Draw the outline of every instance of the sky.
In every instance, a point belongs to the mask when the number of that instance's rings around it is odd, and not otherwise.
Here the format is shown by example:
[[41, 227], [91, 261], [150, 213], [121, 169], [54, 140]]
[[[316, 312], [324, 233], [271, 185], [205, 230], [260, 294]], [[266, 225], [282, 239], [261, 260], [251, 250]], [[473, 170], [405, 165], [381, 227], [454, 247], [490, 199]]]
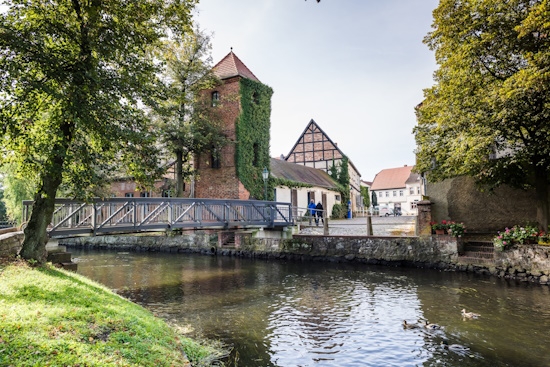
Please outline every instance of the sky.
[[287, 155], [312, 118], [351, 160], [362, 175], [362, 180], [372, 181], [377, 173], [383, 169], [415, 164], [415, 141], [412, 132], [416, 122], [414, 107], [423, 100], [423, 89], [433, 86], [433, 73], [437, 68], [434, 55], [422, 41], [431, 28], [433, 11], [438, 4], [438, 0], [322, 0], [319, 4], [314, 0], [201, 0], [197, 7], [196, 21], [201, 28], [212, 34], [212, 55], [214, 63], [222, 59], [233, 46], [233, 51], [256, 76], [260, 81], [273, 89], [271, 120], [271, 156]]

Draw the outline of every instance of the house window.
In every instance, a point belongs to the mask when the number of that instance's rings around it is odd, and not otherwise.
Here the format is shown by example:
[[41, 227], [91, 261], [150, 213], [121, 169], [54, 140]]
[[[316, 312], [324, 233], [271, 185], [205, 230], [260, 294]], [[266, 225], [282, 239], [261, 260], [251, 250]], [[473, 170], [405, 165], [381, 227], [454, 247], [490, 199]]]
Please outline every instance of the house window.
[[394, 197], [398, 196], [396, 195], [396, 191], [393, 191], [393, 197]]
[[411, 210], [413, 210], [417, 208], [417, 204], [418, 200], [413, 201], [415, 202], [411, 202]]
[[418, 185], [417, 190], [417, 194], [420, 194], [420, 188]]
[[140, 197], [145, 198], [149, 197], [151, 196], [149, 192], [140, 192]]
[[340, 195], [335, 195], [335, 200], [337, 201], [341, 201], [341, 199]]
[[389, 197], [389, 192], [388, 191], [384, 194], [387, 194], [384, 196]]
[[399, 191], [399, 196], [402, 197], [404, 196], [404, 191], [402, 190]]
[[125, 197], [129, 198], [134, 197], [134, 194], [132, 193], [125, 193]]
[[219, 98], [220, 96], [218, 91], [214, 91], [213, 93], [212, 91], [212, 99], [211, 104], [213, 108], [219, 104]]
[[414, 188], [412, 187], [410, 187], [409, 190], [410, 195], [413, 195], [414, 193]]

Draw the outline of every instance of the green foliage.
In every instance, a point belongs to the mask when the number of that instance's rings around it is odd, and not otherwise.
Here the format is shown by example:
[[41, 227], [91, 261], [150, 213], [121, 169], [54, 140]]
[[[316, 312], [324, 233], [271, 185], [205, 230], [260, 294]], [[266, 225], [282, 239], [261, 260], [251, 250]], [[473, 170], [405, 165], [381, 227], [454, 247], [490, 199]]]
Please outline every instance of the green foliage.
[[176, 161], [176, 185], [178, 198], [183, 195], [183, 181], [194, 173], [190, 163], [192, 157], [213, 148], [220, 149], [225, 144], [226, 140], [221, 131], [221, 122], [218, 116], [218, 108], [212, 108], [206, 98], [201, 91], [213, 88], [219, 81], [212, 71], [211, 48], [210, 37], [197, 28], [194, 32], [188, 32], [176, 41], [166, 41], [162, 48], [162, 57], [167, 63], [164, 78], [166, 82], [166, 93], [156, 107], [154, 117], [157, 123], [160, 140], [166, 149], [173, 154]]
[[226, 355], [220, 345], [209, 343], [205, 346], [185, 337], [143, 308], [115, 294], [105, 287], [77, 274], [47, 266], [32, 269], [20, 262], [4, 268], [0, 280], [0, 293], [2, 297], [0, 304], [0, 314], [4, 315], [2, 321], [0, 365], [29, 366], [72, 366], [77, 365], [102, 366], [187, 366], [182, 351], [186, 353], [194, 366], [210, 365], [215, 359]]
[[16, 176], [15, 171], [13, 168], [14, 164], [6, 164], [1, 170], [3, 178], [2, 179], [2, 185], [4, 189], [3, 196], [3, 201], [6, 210], [7, 218], [19, 225], [22, 221], [22, 200], [31, 200], [36, 189], [36, 179], [24, 179]]
[[433, 182], [460, 175], [473, 176], [479, 184], [491, 188], [504, 184], [522, 188], [535, 187], [537, 195], [539, 224], [547, 229], [549, 210], [547, 192], [550, 174], [550, 44], [548, 15], [550, 11], [550, 0], [515, 0], [511, 1], [491, 0], [482, 1], [442, 0], [434, 13], [433, 30], [424, 40], [435, 53], [439, 68], [435, 74], [436, 84], [425, 91], [425, 99], [417, 111], [418, 125], [414, 130], [417, 143], [417, 172], [428, 172], [428, 179]]
[[349, 164], [349, 160], [347, 156], [343, 156], [339, 166], [340, 166], [338, 177], [338, 182], [341, 186], [342, 201], [346, 206], [350, 200], [351, 195], [350, 194], [350, 185]]
[[4, 190], [2, 189], [0, 189], [0, 221], [5, 221], [8, 219], [5, 202], [4, 201]]
[[329, 170], [329, 174], [334, 180], [338, 182], [338, 167], [333, 158], [332, 160], [332, 164]]
[[361, 186], [361, 194], [363, 201], [363, 203], [364, 207], [369, 208], [370, 206], [370, 198], [369, 191], [368, 187], [364, 186]]
[[163, 90], [160, 77], [163, 65], [152, 51], [170, 37], [177, 39], [189, 31], [195, 0], [169, 1], [158, 0], [108, 1], [80, 1], [12, 0], [6, 12], [0, 13], [0, 124], [1, 165], [7, 161], [17, 164], [17, 175], [26, 178], [38, 177], [33, 212], [25, 233], [22, 255], [26, 259], [43, 257], [46, 238], [46, 228], [53, 214], [54, 199], [61, 184], [77, 198], [90, 198], [114, 172], [122, 172], [149, 187], [161, 173], [155, 135], [144, 107], [153, 106]]
[[342, 219], [346, 218], [347, 214], [347, 205], [338, 204], [334, 204], [332, 209], [331, 218], [334, 219]]
[[[264, 184], [262, 174], [264, 167], [270, 170], [270, 160], [269, 149], [270, 129], [271, 97], [273, 93], [271, 88], [261, 83], [245, 78], [240, 79], [240, 92], [241, 112], [236, 123], [236, 156], [237, 174], [239, 179], [250, 193], [253, 198], [259, 199], [264, 197]], [[269, 180], [267, 194], [269, 200], [273, 200], [273, 196], [274, 180]]]
[[288, 188], [309, 188], [313, 187], [313, 185], [305, 183], [290, 180], [282, 178], [276, 178], [270, 177], [271, 185], [272, 183], [273, 187], [280, 186], [284, 186]]

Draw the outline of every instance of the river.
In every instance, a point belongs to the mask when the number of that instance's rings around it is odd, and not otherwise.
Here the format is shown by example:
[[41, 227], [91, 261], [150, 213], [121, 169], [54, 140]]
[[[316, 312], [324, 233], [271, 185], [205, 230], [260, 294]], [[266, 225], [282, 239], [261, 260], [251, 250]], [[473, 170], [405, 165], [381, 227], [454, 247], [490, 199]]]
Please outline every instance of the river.
[[[78, 250], [70, 249], [78, 264], [78, 271], [151, 310], [159, 316], [189, 328], [190, 335], [222, 340], [234, 348], [230, 360], [240, 366], [510, 366], [550, 366], [550, 287], [509, 281], [471, 274], [420, 269], [325, 263], [275, 262], [246, 259], [180, 254], [109, 252]], [[427, 321], [443, 326], [442, 330], [403, 329], [403, 320], [413, 323]], [[465, 346], [465, 351], [448, 350], [442, 347], [441, 342]], [[478, 319], [462, 319], [461, 309], [481, 314]]]

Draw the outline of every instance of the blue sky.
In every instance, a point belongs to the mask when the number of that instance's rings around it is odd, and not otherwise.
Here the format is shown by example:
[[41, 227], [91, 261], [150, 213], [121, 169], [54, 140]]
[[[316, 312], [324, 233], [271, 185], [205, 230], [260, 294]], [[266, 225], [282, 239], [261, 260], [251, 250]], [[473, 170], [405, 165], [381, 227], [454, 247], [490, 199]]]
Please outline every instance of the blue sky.
[[434, 55], [421, 41], [430, 30], [433, 10], [438, 4], [437, 0], [324, 0], [318, 3], [314, 0], [200, 0], [196, 20], [203, 29], [212, 33], [212, 55], [215, 63], [225, 56], [232, 46], [234, 52], [254, 73], [264, 83], [273, 88], [271, 123], [271, 156], [287, 155], [309, 121], [313, 118], [359, 169], [363, 180], [371, 181], [381, 169], [414, 164], [415, 141], [412, 132], [415, 122], [414, 107], [422, 101], [423, 89], [433, 85], [433, 73], [436, 68]]

